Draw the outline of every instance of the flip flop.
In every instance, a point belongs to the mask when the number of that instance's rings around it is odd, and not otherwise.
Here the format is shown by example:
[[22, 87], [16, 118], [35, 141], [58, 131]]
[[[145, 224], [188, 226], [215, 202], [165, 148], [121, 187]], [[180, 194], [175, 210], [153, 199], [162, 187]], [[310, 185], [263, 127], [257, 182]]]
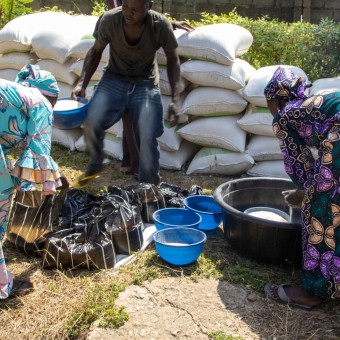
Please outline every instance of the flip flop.
[[82, 189], [88, 186], [95, 178], [99, 176], [99, 173], [95, 173], [95, 174], [87, 176], [83, 175], [85, 174], [80, 175], [75, 183], [73, 183], [73, 188], [78, 189]]
[[[309, 311], [313, 309], [313, 307], [307, 305], [295, 303], [289, 298], [284, 289], [284, 288], [293, 287], [290, 285], [286, 284], [282, 284], [277, 286], [270, 283], [267, 283], [264, 288], [264, 290], [267, 296], [273, 300], [282, 304], [284, 304], [297, 308]], [[277, 288], [277, 292], [278, 296], [277, 298], [272, 294], [271, 290], [272, 286], [278, 287]]]
[[34, 287], [33, 282], [32, 282], [28, 279], [24, 279], [22, 280], [13, 280], [13, 286], [10, 294], [8, 298], [4, 299], [0, 299], [0, 303], [4, 302], [4, 303], [10, 299], [16, 298], [17, 297], [21, 297], [33, 291]]

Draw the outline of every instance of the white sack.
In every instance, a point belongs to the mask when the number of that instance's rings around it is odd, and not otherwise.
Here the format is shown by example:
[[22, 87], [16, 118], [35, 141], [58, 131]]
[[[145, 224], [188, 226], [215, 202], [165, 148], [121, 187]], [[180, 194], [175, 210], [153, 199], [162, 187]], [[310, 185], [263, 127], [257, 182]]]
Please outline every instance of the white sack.
[[160, 152], [160, 167], [164, 169], [175, 170], [180, 170], [184, 163], [191, 160], [200, 148], [200, 146], [191, 143], [187, 141], [183, 140], [180, 147], [178, 151], [172, 152], [165, 151], [161, 149]]
[[246, 132], [239, 128], [236, 121], [241, 118], [242, 114], [237, 114], [239, 115], [205, 118], [199, 118], [181, 128], [178, 132], [183, 138], [193, 143], [203, 146], [209, 146], [227, 149], [232, 151], [243, 152], [245, 151], [246, 136]]
[[58, 81], [58, 86], [60, 90], [59, 97], [59, 98], [64, 97], [70, 97], [72, 92], [74, 88], [75, 87], [71, 85], [60, 81]]
[[203, 147], [195, 156], [191, 162], [187, 171], [188, 175], [193, 173], [208, 174], [219, 174], [229, 176], [238, 175], [243, 173], [250, 169], [253, 166], [254, 162], [253, 158], [249, 155], [224, 149], [219, 148], [215, 148]]
[[229, 65], [235, 62], [236, 58], [246, 53], [251, 46], [253, 39], [252, 34], [246, 29], [238, 25], [225, 23], [196, 27], [195, 30], [183, 35], [178, 38], [178, 54], [191, 59], [212, 61], [220, 64]]
[[324, 79], [319, 79], [314, 82], [312, 87], [310, 89], [310, 94], [316, 94], [328, 92], [339, 92], [340, 90], [340, 78], [322, 78]]
[[[172, 93], [170, 83], [168, 78], [167, 69], [163, 67], [159, 66], [159, 76], [160, 80], [159, 82], [160, 90], [162, 95], [172, 95]], [[180, 77], [179, 89], [179, 93], [182, 93], [189, 84], [189, 81], [182, 77]]]
[[[163, 49], [164, 48], [160, 48], [157, 52], [156, 54], [156, 58], [158, 65], [166, 65], [167, 63], [167, 59]], [[174, 32], [174, 34], [177, 40], [181, 35], [188, 34], [186, 33], [188, 32], [182, 29], [176, 29]]]
[[275, 137], [262, 136], [256, 135], [252, 135], [246, 149], [245, 153], [250, 154], [256, 162], [260, 161], [271, 160], [282, 160], [282, 153], [279, 144], [278, 139]]
[[[31, 42], [34, 52], [42, 59], [50, 59], [55, 60], [62, 64], [68, 59], [68, 54], [72, 46], [81, 39], [82, 34], [73, 17], [69, 15], [65, 16], [60, 16], [60, 19], [57, 24], [46, 23], [45, 25], [41, 25], [39, 30], [36, 30], [32, 35]], [[56, 12], [55, 14], [64, 14], [62, 13]]]
[[[250, 103], [257, 106], [263, 107], [267, 107], [267, 103], [266, 99], [264, 95], [264, 90], [270, 80], [273, 76], [276, 70], [280, 66], [286, 68], [292, 71], [295, 75], [299, 76], [303, 76], [307, 80], [308, 80], [307, 76], [303, 70], [295, 66], [283, 65], [275, 65], [273, 66], [268, 66], [258, 69], [252, 76], [249, 80], [246, 86], [241, 91], [241, 95]], [[306, 95], [310, 94], [309, 93], [309, 89], [306, 90]]]
[[181, 76], [185, 78], [192, 83], [202, 86], [210, 86], [234, 90], [238, 90], [245, 87], [246, 83], [256, 71], [256, 69], [244, 60], [237, 58], [235, 62], [231, 65], [224, 65], [208, 61], [192, 60], [188, 60], [181, 65]]
[[62, 64], [54, 60], [42, 59], [37, 62], [37, 65], [39, 65], [41, 70], [45, 70], [51, 72], [51, 74], [55, 76], [57, 82], [61, 81], [70, 85], [74, 85], [74, 84], [79, 77], [75, 74], [69, 70], [71, 66], [75, 61], [74, 59], [71, 59]]
[[18, 70], [14, 69], [3, 69], [5, 70], [0, 70], [0, 78], [3, 79], [14, 82], [18, 73]]
[[29, 52], [33, 46], [31, 45], [33, 33], [43, 31], [42, 28], [51, 27], [55, 28], [61, 25], [66, 19], [66, 21], [73, 17], [67, 13], [55, 12], [39, 12], [18, 17], [12, 20], [8, 23], [5, 26], [0, 32], [0, 54], [15, 52]]
[[123, 122], [121, 118], [118, 122], [108, 129], [106, 131], [107, 133], [115, 135], [118, 138], [122, 138], [123, 136]]
[[244, 116], [237, 121], [238, 126], [243, 130], [250, 133], [257, 135], [267, 136], [271, 137], [275, 137], [272, 126], [273, 119], [272, 115], [267, 107], [256, 107], [249, 105]]
[[[95, 40], [92, 34], [90, 35], [85, 35], [77, 42], [72, 46], [68, 54], [68, 57], [80, 59], [85, 59], [86, 55], [89, 50], [93, 45], [95, 41]], [[106, 63], [109, 59], [109, 51], [110, 53], [109, 45], [107, 45], [103, 52], [102, 56], [101, 61]]]
[[237, 91], [213, 87], [196, 87], [187, 95], [182, 107], [182, 113], [190, 115], [212, 117], [234, 115], [240, 113], [246, 108], [248, 104]]
[[37, 60], [37, 57], [35, 53], [23, 52], [25, 53], [17, 52], [11, 52], [13, 53], [4, 54], [0, 55], [0, 69], [14, 69], [20, 71], [25, 65], [30, 64], [35, 64]]
[[62, 130], [55, 127], [52, 127], [52, 142], [55, 142], [64, 146], [70, 149], [70, 151], [74, 151], [76, 148], [75, 144], [79, 139], [82, 136], [83, 132], [81, 128], [72, 129], [68, 130]]
[[171, 152], [180, 150], [179, 149], [182, 141], [182, 137], [176, 132], [182, 127], [182, 124], [178, 124], [174, 127], [170, 127], [170, 123], [169, 123], [165, 121], [164, 124], [164, 132], [157, 140], [160, 147], [163, 150]]
[[284, 169], [284, 161], [282, 160], [268, 160], [270, 161], [266, 161], [256, 162], [255, 164], [252, 168], [247, 171], [247, 175], [252, 176], [266, 177], [270, 177], [290, 179], [290, 178], [287, 174]]
[[[74, 73], [78, 76], [80, 76], [83, 67], [84, 61], [85, 60], [81, 59], [72, 64], [69, 69], [71, 73], [72, 72]], [[106, 65], [106, 63], [102, 62], [100, 62], [96, 70], [92, 76], [91, 79], [91, 81], [96, 81], [100, 80], [103, 74], [104, 68]]]

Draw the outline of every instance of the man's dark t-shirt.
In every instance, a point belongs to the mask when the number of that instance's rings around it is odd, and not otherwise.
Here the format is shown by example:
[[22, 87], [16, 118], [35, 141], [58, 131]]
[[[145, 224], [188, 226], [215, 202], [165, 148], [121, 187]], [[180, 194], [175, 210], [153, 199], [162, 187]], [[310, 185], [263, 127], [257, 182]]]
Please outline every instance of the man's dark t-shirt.
[[137, 85], [152, 86], [159, 83], [159, 74], [156, 59], [156, 52], [161, 47], [166, 51], [170, 51], [176, 49], [178, 45], [176, 38], [173, 32], [172, 26], [168, 19], [163, 15], [154, 11], [149, 10], [146, 20], [145, 28], [140, 41], [137, 45], [133, 46], [129, 45], [126, 41], [123, 26], [123, 19], [121, 7], [107, 11], [99, 18], [93, 35], [97, 39], [100, 44], [105, 45], [110, 44], [110, 57], [108, 65], [104, 72], [104, 77], [110, 77], [133, 83]]

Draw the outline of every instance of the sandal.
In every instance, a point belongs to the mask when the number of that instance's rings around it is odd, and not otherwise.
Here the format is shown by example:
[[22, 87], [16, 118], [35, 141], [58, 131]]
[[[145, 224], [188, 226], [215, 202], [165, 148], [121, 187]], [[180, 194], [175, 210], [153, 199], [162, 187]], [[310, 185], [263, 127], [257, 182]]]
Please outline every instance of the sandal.
[[82, 189], [88, 186], [95, 178], [99, 176], [99, 172], [92, 175], [86, 176], [85, 175], [85, 174], [80, 175], [77, 180], [73, 185], [73, 188], [78, 189]]
[[[269, 283], [267, 283], [264, 288], [264, 290], [267, 296], [271, 299], [282, 304], [286, 304], [290, 306], [290, 307], [294, 307], [309, 311], [313, 309], [313, 307], [307, 305], [295, 303], [291, 300], [285, 292], [284, 288], [287, 287], [292, 287], [289, 285], [285, 284], [277, 285], [279, 286]], [[273, 295], [272, 290], [273, 288], [278, 290], [277, 291], [277, 297]]]

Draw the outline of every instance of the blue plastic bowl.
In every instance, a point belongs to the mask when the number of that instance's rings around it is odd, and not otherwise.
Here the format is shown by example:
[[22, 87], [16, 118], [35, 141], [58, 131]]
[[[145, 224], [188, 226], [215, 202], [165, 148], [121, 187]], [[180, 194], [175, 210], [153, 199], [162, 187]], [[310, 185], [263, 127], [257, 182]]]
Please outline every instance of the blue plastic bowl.
[[164, 208], [157, 211], [153, 213], [154, 224], [155, 224], [157, 230], [162, 230], [167, 228], [180, 227], [194, 228], [198, 228], [199, 223], [201, 223], [202, 219], [200, 215], [193, 211], [180, 208]]
[[167, 262], [174, 265], [186, 265], [196, 261], [202, 252], [206, 238], [206, 234], [198, 229], [177, 227], [175, 228], [169, 228], [157, 231], [153, 236], [155, 243], [156, 250], [162, 259]]
[[222, 221], [222, 208], [217, 204], [212, 196], [204, 195], [196, 195], [194, 196], [190, 196], [185, 198], [183, 202], [185, 209], [192, 210], [199, 214], [202, 218], [202, 222], [199, 224], [198, 229], [205, 230], [212, 230], [218, 227]]
[[[53, 126], [57, 127], [57, 128], [65, 130], [79, 128], [83, 123], [87, 115], [88, 109], [88, 105], [90, 100], [84, 97], [77, 97], [78, 102], [85, 104], [81, 107], [69, 110], [53, 110], [54, 117]], [[72, 97], [62, 97], [57, 99], [58, 101], [67, 100], [72, 100]]]

